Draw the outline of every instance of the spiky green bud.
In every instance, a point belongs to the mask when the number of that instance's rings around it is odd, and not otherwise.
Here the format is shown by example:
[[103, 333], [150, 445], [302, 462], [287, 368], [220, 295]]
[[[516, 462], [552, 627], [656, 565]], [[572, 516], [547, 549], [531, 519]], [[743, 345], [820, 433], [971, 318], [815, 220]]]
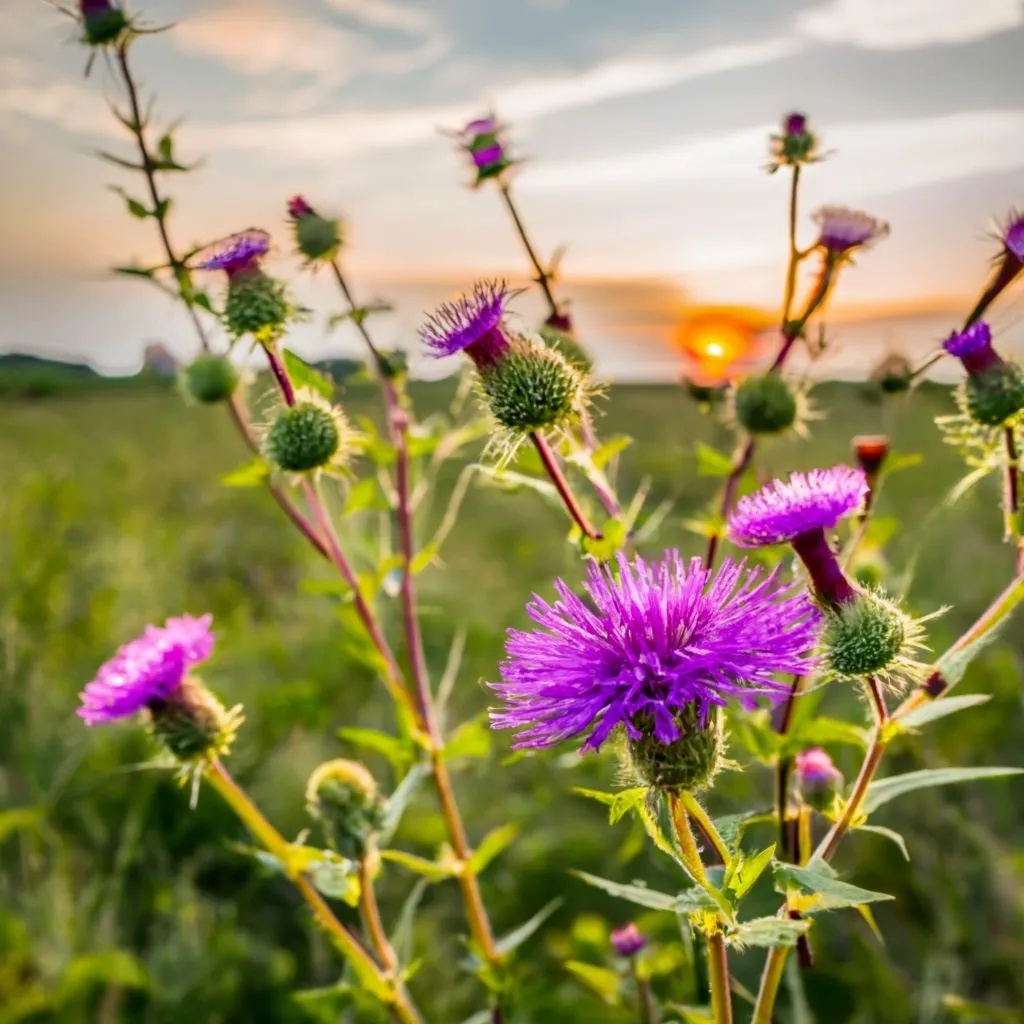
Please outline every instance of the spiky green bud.
[[826, 621], [822, 642], [830, 668], [837, 676], [854, 678], [884, 672], [901, 659], [912, 630], [912, 623], [898, 605], [880, 592], [867, 591], [859, 594], [854, 600], [825, 611]]
[[166, 699], [149, 701], [146, 711], [151, 731], [178, 760], [185, 763], [207, 762], [226, 754], [243, 720], [240, 706], [227, 711], [219, 700], [196, 677], [186, 677], [179, 687]]
[[276, 338], [288, 320], [291, 310], [284, 285], [266, 274], [257, 266], [230, 276], [224, 312], [224, 320], [228, 330], [234, 337], [241, 337], [248, 334], [261, 341]]
[[1001, 362], [983, 371], [969, 375], [963, 386], [963, 402], [966, 413], [976, 422], [984, 426], [995, 427], [1002, 426], [1024, 408], [1024, 374], [1019, 366], [1011, 362]]
[[341, 246], [341, 229], [339, 221], [326, 218], [315, 212], [311, 212], [297, 219], [294, 225], [296, 243], [299, 250], [309, 261], [332, 260]]
[[751, 434], [777, 434], [791, 427], [797, 419], [798, 405], [796, 396], [783, 378], [777, 375], [765, 375], [748, 378], [737, 387], [734, 396], [735, 419]]
[[336, 759], [321, 764], [310, 776], [306, 790], [307, 807], [311, 816], [320, 821], [330, 846], [342, 856], [355, 860], [362, 860], [372, 838], [383, 827], [386, 804], [371, 773], [360, 763], [343, 759]]
[[339, 410], [323, 402], [308, 399], [298, 401], [294, 406], [280, 409], [266, 436], [264, 446], [267, 457], [275, 465], [286, 472], [305, 472], [325, 466], [340, 453], [345, 424]]
[[233, 363], [225, 356], [208, 353], [199, 356], [183, 370], [183, 377], [186, 393], [192, 398], [201, 403], [210, 404], [227, 400], [237, 387], [239, 380], [238, 372]]
[[593, 362], [591, 356], [583, 347], [572, 333], [567, 332], [545, 323], [538, 330], [539, 335], [548, 346], [560, 352], [570, 364], [582, 372], [587, 373], [593, 368]]
[[627, 753], [629, 767], [641, 784], [656, 789], [695, 792], [708, 788], [723, 764], [726, 746], [726, 740], [722, 717], [716, 708], [711, 710], [703, 726], [699, 723], [694, 705], [688, 705], [675, 713], [675, 721], [681, 732], [680, 738], [669, 744], [662, 743], [653, 734], [653, 722], [635, 719], [634, 724], [644, 733], [640, 740], [628, 740]]
[[81, 3], [83, 40], [89, 46], [104, 46], [115, 42], [129, 25], [128, 17], [122, 9], [104, 0]]
[[517, 337], [510, 341], [508, 349], [501, 358], [480, 372], [481, 391], [495, 420], [513, 434], [522, 434], [562, 426], [576, 417], [582, 408], [586, 393], [585, 377], [558, 352], [531, 338]]

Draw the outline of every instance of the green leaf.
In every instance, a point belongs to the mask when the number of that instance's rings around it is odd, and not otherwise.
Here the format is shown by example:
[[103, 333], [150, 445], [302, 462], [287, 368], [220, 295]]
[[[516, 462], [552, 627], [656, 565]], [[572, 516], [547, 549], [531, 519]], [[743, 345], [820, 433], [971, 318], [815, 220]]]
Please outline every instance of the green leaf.
[[769, 948], [776, 947], [793, 947], [799, 938], [807, 932], [811, 925], [811, 921], [805, 918], [795, 920], [785, 917], [772, 916], [752, 919], [741, 923], [727, 935], [727, 943], [740, 948], [747, 947]]
[[482, 718], [474, 718], [465, 722], [456, 729], [442, 751], [442, 755], [446, 761], [461, 758], [477, 758], [487, 756], [491, 750], [492, 740], [492, 734]]
[[924, 456], [920, 453], [902, 453], [892, 452], [887, 456], [884, 466], [884, 473], [888, 475], [904, 469], [913, 467], [922, 463]]
[[773, 858], [777, 845], [773, 844], [751, 858], [745, 858], [739, 853], [734, 860], [735, 868], [731, 868], [726, 887], [735, 893], [737, 899], [742, 898], [756, 882]]
[[774, 811], [758, 811], [756, 812], [745, 812], [723, 816], [714, 820], [714, 824], [719, 834], [728, 847], [734, 850], [738, 848], [745, 830], [752, 825], [766, 822], [775, 821], [776, 816]]
[[391, 943], [396, 952], [400, 963], [408, 963], [413, 955], [413, 947], [415, 916], [424, 895], [430, 884], [429, 879], [419, 878], [403, 903], [393, 932], [391, 936]]
[[554, 485], [544, 479], [509, 470], [500, 470], [494, 467], [481, 464], [474, 464], [479, 480], [486, 485], [492, 486], [508, 493], [517, 493], [527, 490], [535, 491], [554, 505], [561, 507], [562, 501]]
[[857, 906], [861, 904], [894, 899], [891, 895], [864, 889], [839, 880], [828, 866], [818, 862], [815, 868], [778, 863], [774, 864], [775, 889], [783, 894], [800, 893], [811, 898], [801, 909], [807, 913]]
[[619, 794], [601, 791], [580, 787], [571, 787], [570, 792], [577, 794], [596, 801], [610, 807], [614, 802]]
[[983, 779], [1020, 775], [1024, 769], [1013, 767], [981, 767], [977, 768], [950, 768], [921, 770], [877, 780], [870, 785], [861, 809], [865, 813], [869, 813], [899, 796], [921, 789]]
[[157, 151], [161, 160], [168, 162], [173, 162], [174, 158], [174, 142], [172, 132], [168, 131], [158, 140], [157, 147]]
[[609, 824], [615, 824], [629, 812], [645, 806], [648, 792], [648, 788], [644, 786], [627, 789], [614, 794], [609, 811]]
[[687, 1006], [676, 1004], [670, 1004], [673, 1011], [680, 1014], [681, 1020], [681, 1024], [711, 1024], [714, 1020], [713, 1010], [709, 1007]]
[[944, 697], [920, 706], [899, 717], [897, 721], [899, 727], [913, 729], [968, 708], [981, 705], [991, 700], [991, 694], [972, 694], [967, 695]]
[[344, 727], [339, 729], [337, 735], [355, 746], [378, 753], [387, 759], [395, 768], [401, 774], [412, 759], [412, 753], [407, 743], [400, 738], [377, 730], [359, 727]]
[[427, 764], [416, 763], [406, 774], [387, 801], [384, 816], [384, 821], [379, 832], [379, 842], [384, 843], [389, 842], [397, 830], [406, 809], [419, 786], [431, 775], [431, 769]]
[[730, 456], [713, 448], [702, 442], [696, 442], [695, 451], [698, 463], [698, 474], [704, 476], [727, 477], [733, 472], [733, 461]]
[[158, 220], [164, 220], [170, 211], [173, 204], [173, 199], [169, 196], [158, 201], [155, 206], [153, 212], [154, 217]]
[[615, 1006], [619, 1004], [621, 1000], [622, 979], [616, 972], [608, 968], [586, 963], [580, 961], [572, 960], [565, 963], [564, 967], [608, 1005]]
[[247, 488], [261, 485], [269, 476], [269, 466], [263, 459], [257, 456], [252, 460], [220, 477], [219, 482], [224, 486], [236, 488]]
[[505, 955], [512, 952], [533, 935], [563, 902], [561, 898], [556, 898], [546, 905], [521, 926], [496, 941], [495, 946], [500, 954]]
[[286, 369], [296, 389], [308, 388], [328, 400], [334, 396], [334, 384], [330, 379], [289, 350], [285, 350], [283, 356]]
[[897, 845], [905, 859], [909, 862], [911, 858], [904, 837], [898, 832], [887, 827], [870, 825], [861, 825], [855, 830], [859, 832], [868, 832], [882, 836]]
[[342, 511], [343, 516], [369, 509], [376, 510], [387, 510], [391, 507], [381, 490], [379, 481], [376, 476], [368, 476], [357, 483], [349, 490]]
[[106, 988], [112, 986], [129, 989], [143, 989], [149, 984], [145, 967], [137, 958], [127, 951], [113, 949], [104, 951], [84, 954], [74, 958], [62, 975], [58, 995], [58, 1002], [65, 1003], [81, 998], [94, 988]]
[[446, 878], [454, 877], [455, 873], [453, 866], [436, 862], [404, 851], [389, 849], [380, 851], [382, 859], [395, 863], [431, 881], [439, 881]]
[[590, 461], [595, 467], [601, 469], [613, 458], [631, 445], [634, 441], [629, 435], [617, 434], [609, 438], [590, 454]]
[[826, 717], [816, 717], [800, 724], [798, 728], [792, 732], [786, 746], [787, 751], [798, 752], [808, 746], [820, 746], [837, 743], [866, 748], [868, 739], [864, 729], [852, 723]]
[[0, 813], [0, 843], [10, 835], [20, 831], [34, 831], [45, 822], [45, 812], [43, 808], [26, 808], [14, 808]]
[[112, 268], [114, 273], [125, 276], [134, 276], [149, 279], [153, 279], [160, 268], [156, 267], [128, 266], [116, 266]]
[[574, 870], [570, 872], [586, 883], [611, 895], [628, 901], [634, 904], [656, 910], [676, 911], [679, 897], [650, 889], [644, 885], [619, 883], [580, 871]]
[[583, 550], [597, 560], [603, 562], [608, 561], [625, 546], [628, 538], [628, 528], [625, 522], [617, 519], [610, 519], [601, 527], [601, 538], [582, 537]]
[[495, 829], [488, 833], [477, 847], [472, 856], [469, 863], [470, 872], [475, 875], [482, 873], [491, 862], [512, 843], [518, 832], [518, 826], [510, 823]]
[[344, 901], [350, 906], [355, 907], [359, 906], [361, 895], [361, 886], [358, 865], [326, 850], [318, 850], [314, 856], [305, 863], [303, 869], [316, 889], [326, 896]]
[[1021, 1018], [1020, 1011], [1008, 1008], [989, 1005], [966, 1000], [956, 995], [947, 994], [942, 997], [942, 1006], [959, 1021], [971, 1022], [969, 1024], [997, 1024], [997, 1022], [1006, 1022], [1006, 1024], [1020, 1024]]
[[677, 895], [674, 909], [677, 914], [686, 914], [700, 910], [727, 909], [728, 905], [724, 898], [721, 905], [706, 889], [695, 885], [688, 889], [683, 890]]

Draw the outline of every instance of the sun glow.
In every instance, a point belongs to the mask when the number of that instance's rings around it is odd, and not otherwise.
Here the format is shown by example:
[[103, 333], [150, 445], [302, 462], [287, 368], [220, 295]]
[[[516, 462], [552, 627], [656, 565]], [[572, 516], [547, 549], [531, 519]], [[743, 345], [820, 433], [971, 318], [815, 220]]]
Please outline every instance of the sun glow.
[[762, 319], [739, 310], [715, 309], [696, 311], [687, 316], [677, 330], [676, 343], [691, 367], [691, 375], [707, 382], [721, 383], [730, 379], [741, 366], [757, 355], [759, 336], [765, 328]]

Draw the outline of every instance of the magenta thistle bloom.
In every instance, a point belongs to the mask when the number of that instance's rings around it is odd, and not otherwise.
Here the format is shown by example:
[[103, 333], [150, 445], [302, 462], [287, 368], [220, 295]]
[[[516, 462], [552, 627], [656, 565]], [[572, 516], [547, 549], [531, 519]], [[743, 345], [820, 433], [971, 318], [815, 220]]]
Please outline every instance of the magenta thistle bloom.
[[823, 748], [810, 748], [802, 751], [795, 757], [795, 766], [798, 778], [803, 784], [818, 784], [832, 782], [840, 775], [828, 753]]
[[462, 148], [469, 154], [476, 172], [474, 186], [478, 186], [488, 179], [500, 177], [513, 163], [506, 152], [505, 144], [502, 138], [502, 127], [493, 114], [470, 121], [456, 135]]
[[992, 347], [992, 337], [990, 327], [983, 321], [977, 321], [961, 331], [952, 333], [942, 344], [945, 351], [959, 359], [969, 374], [981, 373], [1002, 363], [1002, 359]]
[[212, 247], [209, 255], [196, 264], [199, 269], [225, 271], [229, 278], [258, 268], [261, 260], [269, 252], [270, 238], [268, 233], [262, 230], [252, 229], [233, 235]]
[[632, 741], [645, 737], [636, 721], [646, 722], [653, 738], [666, 746], [680, 738], [679, 713], [689, 709], [702, 725], [712, 710], [733, 698], [749, 709], [761, 695], [778, 701], [790, 688], [772, 678], [775, 673], [803, 673], [812, 667], [819, 615], [807, 597], [780, 581], [778, 571], [768, 574], [727, 559], [716, 574], [704, 568], [698, 558], [685, 563], [677, 551], [669, 551], [663, 560], [651, 563], [618, 555], [618, 571], [592, 562], [584, 588], [591, 602], [582, 601], [561, 579], [554, 584], [560, 599], [552, 606], [536, 595], [526, 609], [540, 629], [509, 631], [501, 683], [491, 684], [506, 706], [490, 715], [492, 727], [518, 730], [515, 747], [547, 747], [591, 731], [583, 749], [597, 749], [620, 724]]
[[888, 223], [873, 217], [866, 213], [839, 206], [823, 206], [813, 214], [812, 219], [820, 226], [820, 236], [817, 244], [833, 254], [840, 255], [859, 247], [866, 247], [888, 236], [890, 229]]
[[646, 946], [646, 939], [634, 923], [629, 923], [623, 927], [613, 930], [610, 937], [611, 944], [619, 956], [627, 958], [633, 957]]
[[481, 282], [476, 284], [472, 294], [439, 306], [419, 332], [422, 340], [436, 357], [451, 356], [463, 350], [481, 368], [496, 364], [509, 349], [509, 342], [502, 329], [502, 323], [509, 294], [503, 282]]
[[90, 725], [106, 723], [135, 714], [154, 702], [166, 700], [180, 688], [190, 670], [210, 656], [215, 639], [210, 630], [212, 616], [208, 614], [198, 618], [187, 615], [167, 620], [163, 627], [149, 626], [141, 636], [122, 646], [111, 660], [104, 664], [80, 695], [82, 704], [77, 713]]
[[733, 543], [743, 547], [761, 547], [789, 542], [803, 533], [834, 528], [840, 519], [860, 508], [869, 488], [863, 470], [841, 465], [827, 469], [792, 473], [788, 481], [775, 480], [738, 502], [728, 522], [728, 534]]
[[786, 136], [801, 135], [807, 130], [807, 116], [801, 113], [794, 112], [787, 115], [783, 122], [783, 128]]
[[287, 205], [287, 211], [290, 218], [294, 220], [299, 220], [305, 217], [312, 216], [315, 212], [308, 202], [300, 194], [289, 198]]

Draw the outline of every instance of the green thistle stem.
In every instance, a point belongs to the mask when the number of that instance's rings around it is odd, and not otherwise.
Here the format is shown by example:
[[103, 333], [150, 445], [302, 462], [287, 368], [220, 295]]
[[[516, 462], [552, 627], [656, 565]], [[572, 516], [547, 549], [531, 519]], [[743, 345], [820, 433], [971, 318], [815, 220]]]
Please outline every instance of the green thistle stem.
[[733, 1017], [726, 946], [723, 934], [719, 931], [707, 936], [708, 961], [712, 1016], [715, 1024], [733, 1024]]
[[690, 792], [682, 791], [677, 795], [691, 821], [698, 829], [702, 836], [713, 850], [722, 864], [727, 864], [732, 860], [727, 846], [710, 817], [700, 803]]

